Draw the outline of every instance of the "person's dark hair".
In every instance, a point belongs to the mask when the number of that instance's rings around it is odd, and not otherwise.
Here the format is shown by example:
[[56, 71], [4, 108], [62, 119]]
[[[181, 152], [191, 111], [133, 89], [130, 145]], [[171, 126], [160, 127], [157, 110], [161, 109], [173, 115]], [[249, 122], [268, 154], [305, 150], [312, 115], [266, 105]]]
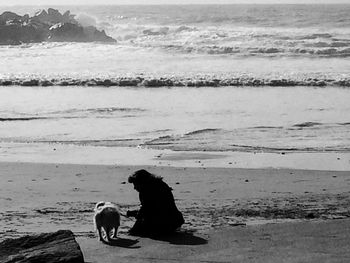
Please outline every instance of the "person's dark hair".
[[143, 169], [137, 171], [128, 178], [128, 182], [130, 183], [143, 185], [152, 183], [152, 182], [160, 180], [159, 181], [163, 180], [162, 179], [162, 177], [152, 174], [147, 171]]

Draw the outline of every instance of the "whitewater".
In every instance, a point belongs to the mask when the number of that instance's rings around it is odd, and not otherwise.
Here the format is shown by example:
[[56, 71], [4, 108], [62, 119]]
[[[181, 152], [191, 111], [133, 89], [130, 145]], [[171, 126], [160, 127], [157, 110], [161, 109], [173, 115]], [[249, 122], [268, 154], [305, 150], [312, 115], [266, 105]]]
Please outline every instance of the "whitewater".
[[[54, 43], [24, 44], [17, 46], [0, 46], [0, 142], [7, 145], [30, 144], [53, 144], [98, 147], [124, 147], [181, 151], [260, 152], [327, 152], [350, 153], [350, 17], [350, 5], [190, 5], [186, 6], [77, 6], [57, 7], [61, 12], [71, 10], [80, 22], [96, 26], [118, 41], [112, 44], [94, 43]], [[38, 7], [1, 7], [0, 12], [10, 10], [22, 14], [35, 12]]]

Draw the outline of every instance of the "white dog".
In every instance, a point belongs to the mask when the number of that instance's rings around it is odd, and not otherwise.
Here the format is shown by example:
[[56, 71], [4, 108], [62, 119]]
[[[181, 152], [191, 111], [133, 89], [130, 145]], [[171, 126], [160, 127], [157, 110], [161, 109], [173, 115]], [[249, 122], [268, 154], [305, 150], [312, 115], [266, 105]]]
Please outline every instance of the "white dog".
[[[106, 243], [109, 243], [114, 240], [112, 238], [118, 238], [117, 237], [117, 232], [120, 225], [120, 215], [118, 207], [110, 202], [99, 201], [95, 206], [94, 211], [95, 212], [94, 217], [94, 225], [97, 232], [99, 236], [99, 240]], [[111, 239], [111, 233], [113, 231], [112, 237]]]

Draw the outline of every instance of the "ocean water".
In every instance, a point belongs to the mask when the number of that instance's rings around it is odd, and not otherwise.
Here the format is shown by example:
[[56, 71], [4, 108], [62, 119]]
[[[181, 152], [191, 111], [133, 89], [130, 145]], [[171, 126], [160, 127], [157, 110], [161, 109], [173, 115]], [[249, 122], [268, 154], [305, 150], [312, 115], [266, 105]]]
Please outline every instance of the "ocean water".
[[[191, 5], [187, 6], [84, 6], [58, 7], [59, 11], [71, 10], [82, 23], [95, 25], [118, 40], [116, 44], [90, 43], [55, 43], [25, 44], [18, 46], [0, 46], [0, 143], [54, 143], [104, 147], [136, 147], [188, 151], [281, 152], [350, 152], [350, 5]], [[33, 14], [38, 7], [0, 7], [0, 11], [8, 10]]]

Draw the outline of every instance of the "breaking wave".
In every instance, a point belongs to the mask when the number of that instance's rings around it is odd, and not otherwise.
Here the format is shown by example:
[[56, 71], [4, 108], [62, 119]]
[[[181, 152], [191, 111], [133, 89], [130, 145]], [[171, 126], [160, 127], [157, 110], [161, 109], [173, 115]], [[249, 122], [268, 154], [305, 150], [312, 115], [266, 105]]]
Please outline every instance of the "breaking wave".
[[299, 57], [322, 58], [345, 58], [350, 57], [350, 32], [344, 32], [342, 35], [337, 32], [323, 33], [314, 33], [311, 29], [307, 29], [311, 32], [306, 34], [295, 29], [285, 29], [282, 31], [277, 29], [273, 29], [268, 34], [267, 29], [258, 29], [254, 31], [248, 28], [244, 28], [232, 29], [232, 27], [204, 27], [188, 25], [176, 26], [172, 25], [166, 26], [117, 26], [118, 30], [114, 29], [110, 31], [117, 30], [112, 34], [118, 41], [118, 45], [123, 46], [131, 46], [146, 49], [160, 49], [166, 52], [175, 53], [237, 56], [242, 57]]
[[[192, 78], [166, 76], [162, 77], [156, 77], [134, 76], [136, 77], [94, 78], [63, 78], [47, 79], [39, 77], [35, 78], [0, 78], [0, 86], [39, 86], [43, 87], [52, 86], [69, 86], [114, 87], [171, 87], [214, 87], [237, 86], [279, 86], [283, 87], [292, 86], [303, 86], [322, 87], [327, 86], [346, 87], [350, 87], [350, 77], [331, 78], [327, 77], [310, 77], [302, 78], [298, 77], [294, 78], [268, 78], [248, 77], [244, 76], [240, 77], [219, 76], [208, 76], [190, 77]], [[105, 111], [113, 111], [113, 109], [105, 109]]]
[[267, 5], [215, 5], [159, 6], [125, 6], [87, 7], [78, 11], [76, 19], [84, 25], [93, 25], [106, 32], [118, 40], [117, 46], [140, 47], [146, 49], [161, 49], [168, 52], [178, 52], [195, 54], [224, 55], [235, 55], [253, 57], [257, 56], [270, 57], [338, 57], [345, 58], [350, 56], [350, 34], [349, 5], [330, 5], [326, 7], [311, 5], [275, 5], [273, 9]]

